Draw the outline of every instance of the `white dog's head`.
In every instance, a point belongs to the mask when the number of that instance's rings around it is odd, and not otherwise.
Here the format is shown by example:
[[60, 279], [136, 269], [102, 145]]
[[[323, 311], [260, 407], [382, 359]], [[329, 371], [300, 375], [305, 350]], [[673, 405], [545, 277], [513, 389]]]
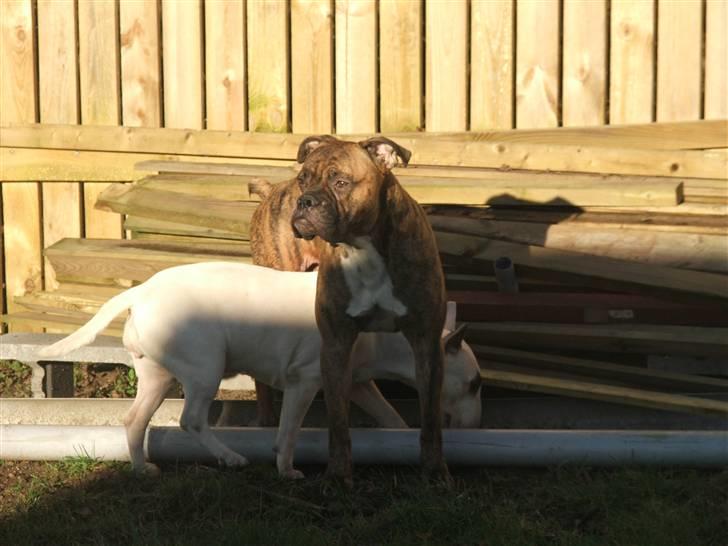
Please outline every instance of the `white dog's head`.
[[444, 329], [442, 339], [444, 354], [444, 373], [442, 393], [442, 402], [443, 424], [444, 428], [480, 428], [482, 407], [481, 400], [481, 390], [482, 384], [478, 362], [470, 347], [463, 339], [466, 325], [464, 324], [453, 331]]

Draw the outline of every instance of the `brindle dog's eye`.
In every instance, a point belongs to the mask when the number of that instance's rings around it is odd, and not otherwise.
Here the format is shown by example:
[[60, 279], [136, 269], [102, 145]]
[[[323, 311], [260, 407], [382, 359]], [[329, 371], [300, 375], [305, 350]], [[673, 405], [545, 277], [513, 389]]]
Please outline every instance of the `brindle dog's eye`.
[[348, 181], [343, 179], [339, 179], [335, 180], [334, 185], [337, 189], [341, 189], [345, 188], [348, 184]]

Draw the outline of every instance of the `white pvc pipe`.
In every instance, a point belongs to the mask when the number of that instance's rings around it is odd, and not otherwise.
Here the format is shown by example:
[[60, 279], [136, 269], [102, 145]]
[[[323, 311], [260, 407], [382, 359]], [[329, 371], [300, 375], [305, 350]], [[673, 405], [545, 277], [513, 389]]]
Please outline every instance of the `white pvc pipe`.
[[[630, 431], [449, 429], [443, 431], [443, 448], [448, 463], [455, 466], [539, 466], [569, 464], [608, 466], [631, 464], [649, 465], [728, 466], [728, 431]], [[69, 456], [86, 455], [106, 460], [127, 461], [128, 457], [124, 428], [119, 426], [78, 426], [0, 425], [0, 459], [17, 460], [57, 460]], [[419, 462], [419, 430], [351, 429], [353, 461], [360, 464], [415, 465]], [[156, 462], [212, 462], [209, 453], [189, 435], [177, 427], [151, 427], [148, 432], [146, 446], [149, 460]], [[275, 429], [249, 428], [216, 428], [214, 433], [227, 445], [253, 462], [273, 462]], [[326, 429], [303, 429], [299, 437], [295, 454], [296, 464], [325, 464], [328, 458], [328, 433]]]

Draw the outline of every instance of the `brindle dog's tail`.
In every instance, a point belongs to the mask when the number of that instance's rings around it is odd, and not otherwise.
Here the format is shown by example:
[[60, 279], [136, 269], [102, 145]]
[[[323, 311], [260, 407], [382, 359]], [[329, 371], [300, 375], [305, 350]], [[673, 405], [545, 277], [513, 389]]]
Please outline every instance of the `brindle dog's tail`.
[[262, 200], [269, 196], [274, 186], [267, 180], [260, 178], [254, 178], [248, 185], [248, 190], [250, 195], [257, 195]]

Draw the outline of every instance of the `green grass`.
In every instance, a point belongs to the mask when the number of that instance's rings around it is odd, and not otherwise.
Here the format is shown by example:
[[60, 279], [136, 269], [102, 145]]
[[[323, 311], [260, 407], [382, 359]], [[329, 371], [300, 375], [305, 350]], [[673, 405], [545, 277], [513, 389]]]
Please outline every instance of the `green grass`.
[[330, 488], [319, 477], [320, 468], [309, 468], [307, 480], [292, 483], [277, 479], [273, 466], [255, 465], [240, 471], [220, 471], [200, 466], [166, 467], [161, 478], [136, 478], [128, 472], [127, 465], [103, 463], [83, 457], [56, 463], [30, 463], [33, 476], [23, 487], [4, 493], [0, 511], [0, 544], [273, 544], [277, 545], [368, 544], [444, 544], [503, 545], [728, 546], [728, 472], [666, 469], [614, 469], [557, 468], [536, 470], [482, 469], [453, 471], [457, 482], [451, 491], [421, 482], [416, 468], [358, 467], [352, 493]]

